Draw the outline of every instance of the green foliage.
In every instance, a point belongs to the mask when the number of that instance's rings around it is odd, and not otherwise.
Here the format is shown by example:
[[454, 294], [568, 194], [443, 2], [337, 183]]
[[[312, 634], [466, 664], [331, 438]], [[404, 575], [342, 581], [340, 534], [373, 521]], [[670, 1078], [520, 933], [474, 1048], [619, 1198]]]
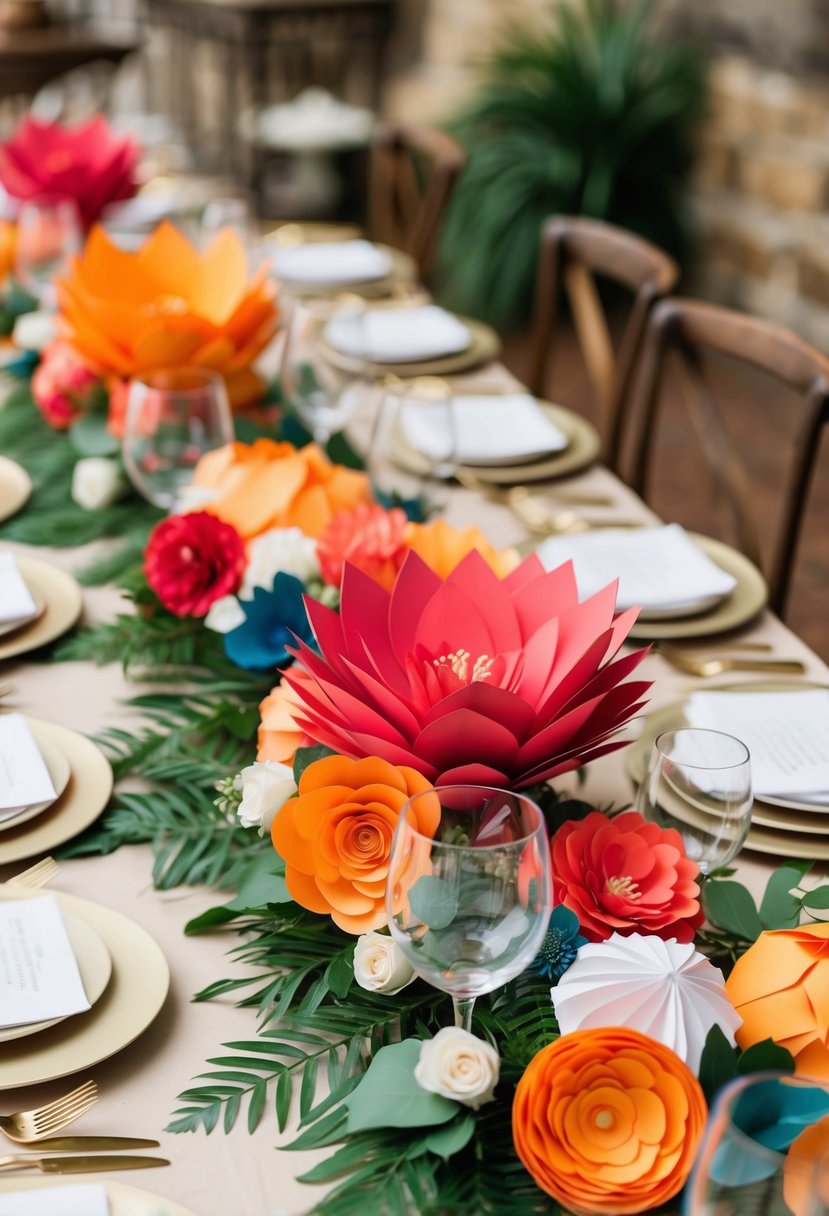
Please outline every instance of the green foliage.
[[692, 157], [692, 134], [702, 108], [704, 89], [699, 59], [688, 48], [659, 46], [649, 31], [650, 3], [614, 5], [608, 0], [588, 0], [576, 6], [556, 5], [554, 17], [534, 28], [516, 27], [490, 61], [476, 96], [451, 125], [468, 152], [468, 162], [446, 214], [439, 268], [444, 298], [454, 306], [509, 328], [527, 318], [531, 306], [540, 226], [552, 214], [581, 214], [609, 221], [641, 234], [681, 257], [687, 245], [685, 184]]
[[367, 1130], [391, 1127], [402, 1128], [438, 1126], [451, 1120], [458, 1111], [458, 1103], [424, 1089], [416, 1081], [414, 1074], [421, 1048], [421, 1040], [407, 1039], [381, 1048], [374, 1057], [364, 1077], [346, 1099], [345, 1104], [348, 1111], [346, 1130], [349, 1134]]

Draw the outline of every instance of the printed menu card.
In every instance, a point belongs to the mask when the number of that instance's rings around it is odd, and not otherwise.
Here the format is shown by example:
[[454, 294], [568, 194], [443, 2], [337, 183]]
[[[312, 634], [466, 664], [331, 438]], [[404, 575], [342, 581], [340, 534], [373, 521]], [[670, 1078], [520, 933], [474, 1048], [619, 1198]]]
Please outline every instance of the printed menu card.
[[53, 801], [57, 795], [47, 767], [25, 718], [18, 713], [0, 714], [0, 821], [13, 817], [24, 809], [37, 803]]
[[0, 901], [0, 1025], [5, 1028], [67, 1016], [85, 1011], [90, 1007], [57, 898], [52, 894], [40, 898]]

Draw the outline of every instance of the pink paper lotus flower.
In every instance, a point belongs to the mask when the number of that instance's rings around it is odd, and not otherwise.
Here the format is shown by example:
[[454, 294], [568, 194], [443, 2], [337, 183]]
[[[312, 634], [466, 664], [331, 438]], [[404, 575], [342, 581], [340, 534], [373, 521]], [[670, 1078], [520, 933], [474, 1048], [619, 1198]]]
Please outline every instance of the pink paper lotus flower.
[[90, 227], [109, 203], [133, 197], [137, 188], [135, 171], [140, 149], [131, 139], [114, 135], [104, 118], [99, 115], [89, 122], [73, 128], [64, 127], [56, 123], [42, 123], [27, 116], [18, 127], [12, 138], [0, 146], [0, 181], [10, 196], [22, 202], [53, 203], [69, 200], [76, 202], [84, 226]]
[[547, 573], [534, 554], [502, 580], [474, 550], [443, 580], [414, 553], [408, 554], [390, 593], [349, 563], [345, 565], [339, 614], [310, 599], [306, 608], [321, 654], [302, 643], [295, 653], [301, 663], [284, 675], [301, 705], [294, 718], [315, 740], [355, 759], [375, 754], [393, 764], [411, 766], [437, 784], [470, 783], [519, 789], [566, 772], [624, 744], [610, 737], [640, 709], [647, 682], [622, 682], [644, 657], [645, 650], [612, 661], [637, 616], [635, 609], [614, 617], [615, 583], [580, 604], [571, 563]]

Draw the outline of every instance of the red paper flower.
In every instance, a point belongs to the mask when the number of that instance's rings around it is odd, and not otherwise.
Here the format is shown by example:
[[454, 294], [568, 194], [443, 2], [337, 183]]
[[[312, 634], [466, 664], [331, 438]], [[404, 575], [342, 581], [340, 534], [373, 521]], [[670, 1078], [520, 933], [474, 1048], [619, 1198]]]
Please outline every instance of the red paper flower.
[[149, 584], [165, 608], [177, 616], [204, 616], [214, 601], [237, 590], [241, 581], [246, 561], [243, 541], [234, 528], [206, 512], [195, 512], [189, 514], [172, 516], [158, 524], [151, 534], [145, 553], [144, 570]]
[[50, 425], [56, 429], [67, 429], [77, 416], [89, 408], [96, 393], [104, 390], [101, 379], [67, 342], [58, 340], [52, 343], [44, 350], [41, 361], [32, 377], [32, 395], [37, 405]]
[[407, 519], [405, 512], [398, 508], [387, 510], [378, 505], [361, 503], [351, 510], [340, 510], [327, 526], [318, 542], [317, 550], [322, 576], [326, 583], [339, 587], [345, 562], [349, 562], [370, 576], [386, 589], [390, 589], [407, 551], [406, 544]]
[[614, 618], [615, 586], [610, 586], [580, 604], [571, 563], [546, 573], [534, 554], [502, 580], [474, 550], [444, 580], [430, 570], [415, 553], [408, 553], [390, 594], [354, 566], [345, 564], [339, 614], [310, 599], [306, 606], [321, 655], [303, 644], [297, 652], [301, 664], [285, 675], [303, 706], [295, 719], [315, 740], [354, 758], [372, 755], [416, 769], [431, 781], [446, 784], [465, 782], [517, 789], [573, 769], [595, 757], [624, 745], [610, 737], [641, 708], [646, 682], [621, 683], [647, 652], [640, 651], [611, 663], [636, 617], [635, 609]]
[[593, 811], [582, 820], [565, 822], [554, 835], [552, 843], [554, 903], [562, 903], [577, 915], [583, 932], [592, 941], [606, 940], [614, 931], [623, 934], [642, 932], [689, 943], [704, 919], [699, 903], [698, 866], [686, 856], [680, 833], [646, 821], [638, 811], [628, 811], [612, 819]]
[[103, 117], [99, 116], [73, 129], [54, 123], [41, 123], [30, 117], [25, 118], [9, 141], [0, 146], [0, 182], [10, 196], [21, 201], [52, 203], [68, 200], [76, 202], [84, 226], [91, 226], [108, 204], [131, 197], [136, 191], [135, 171], [140, 149], [131, 139], [114, 135]]

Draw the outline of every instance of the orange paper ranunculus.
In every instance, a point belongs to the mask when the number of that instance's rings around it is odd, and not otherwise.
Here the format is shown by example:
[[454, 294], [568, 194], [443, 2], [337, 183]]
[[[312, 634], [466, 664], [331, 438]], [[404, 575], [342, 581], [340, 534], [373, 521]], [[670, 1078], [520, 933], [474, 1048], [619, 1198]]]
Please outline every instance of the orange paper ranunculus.
[[[413, 794], [431, 789], [430, 783], [412, 768], [393, 765], [375, 756], [356, 761], [336, 754], [310, 764], [301, 776], [298, 793], [278, 810], [271, 829], [274, 847], [286, 863], [286, 882], [293, 900], [311, 911], [330, 914], [334, 922], [347, 933], [359, 935], [386, 924], [385, 891], [393, 835], [402, 807]], [[440, 803], [436, 797], [419, 799], [409, 814], [413, 826], [424, 836], [433, 836], [440, 818]]]
[[14, 269], [16, 245], [16, 225], [9, 221], [0, 221], [0, 284], [2, 284], [10, 272]]
[[289, 685], [283, 682], [275, 686], [271, 692], [260, 704], [260, 724], [258, 730], [258, 743], [257, 760], [261, 762], [269, 760], [290, 765], [298, 748], [312, 746], [313, 741], [296, 722], [293, 715], [295, 710], [299, 708], [295, 695]]
[[399, 507], [388, 510], [376, 504], [361, 503], [352, 510], [344, 510], [337, 513], [327, 526], [319, 539], [317, 550], [322, 576], [326, 583], [339, 587], [345, 562], [349, 562], [370, 576], [388, 591], [391, 587], [407, 551], [405, 540], [407, 527], [406, 513]]
[[338, 511], [370, 500], [370, 486], [367, 475], [334, 463], [314, 444], [296, 450], [290, 443], [261, 439], [251, 444], [235, 443], [208, 453], [198, 462], [192, 484], [210, 497], [202, 508], [222, 518], [248, 540], [271, 528], [297, 527], [307, 536], [318, 538]]
[[103, 375], [126, 378], [161, 369], [201, 365], [223, 375], [233, 407], [251, 405], [261, 395], [263, 384], [251, 365], [277, 329], [278, 317], [274, 289], [268, 279], [266, 265], [249, 280], [244, 249], [238, 236], [229, 230], [221, 231], [202, 254], [172, 225], [163, 222], [135, 253], [119, 249], [100, 228], [94, 228], [82, 252], [57, 287], [63, 336]]
[[499, 578], [504, 579], [520, 562], [520, 554], [513, 548], [497, 550], [475, 526], [458, 530], [439, 518], [427, 524], [409, 523], [406, 540], [408, 548], [414, 550], [432, 570], [442, 578], [446, 578], [470, 551], [477, 550]]
[[701, 1087], [689, 1068], [671, 1049], [637, 1031], [620, 1027], [573, 1031], [543, 1048], [530, 1062], [516, 1089], [512, 1118], [515, 1151], [538, 1185], [572, 1213], [637, 1213], [657, 1207], [678, 1193], [691, 1170], [706, 1120], [706, 1105]]
[[794, 1055], [797, 1074], [829, 1082], [829, 922], [791, 929], [765, 931], [737, 962], [726, 984], [727, 993], [744, 1023], [736, 1035], [739, 1046], [744, 1049], [769, 1037]]

